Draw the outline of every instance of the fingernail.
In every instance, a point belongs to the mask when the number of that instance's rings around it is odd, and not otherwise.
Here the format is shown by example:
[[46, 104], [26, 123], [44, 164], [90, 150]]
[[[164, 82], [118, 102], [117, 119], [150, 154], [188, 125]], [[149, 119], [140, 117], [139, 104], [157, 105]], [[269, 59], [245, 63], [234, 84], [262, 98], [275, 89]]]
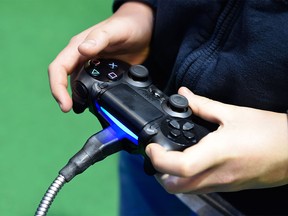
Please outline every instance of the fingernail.
[[169, 174], [157, 174], [157, 177], [163, 181], [167, 180], [170, 176]]
[[151, 154], [151, 149], [149, 145], [148, 145], [145, 150], [146, 153], [149, 158]]
[[182, 94], [185, 96], [186, 95], [194, 95], [194, 93], [190, 91], [187, 87], [181, 87], [180, 92]]
[[174, 186], [178, 184], [179, 177], [170, 175], [168, 176], [167, 176], [164, 178], [162, 180], [165, 185], [170, 186], [168, 187]]
[[177, 185], [179, 177], [173, 176], [169, 174], [156, 174], [156, 176], [155, 174], [156, 178], [160, 184], [166, 186], [167, 188], [167, 186], [171, 188], [171, 187], [175, 187], [175, 185]]
[[183, 87], [183, 92], [187, 93], [187, 94], [192, 92], [186, 87]]

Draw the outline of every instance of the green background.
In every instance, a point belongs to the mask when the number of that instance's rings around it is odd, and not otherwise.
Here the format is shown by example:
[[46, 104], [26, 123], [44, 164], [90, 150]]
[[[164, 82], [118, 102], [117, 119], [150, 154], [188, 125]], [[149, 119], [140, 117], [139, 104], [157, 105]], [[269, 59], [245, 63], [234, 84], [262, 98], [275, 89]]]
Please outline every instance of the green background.
[[[72, 112], [66, 114], [62, 113], [50, 93], [47, 70], [49, 64], [66, 45], [71, 37], [111, 15], [112, 0], [65, 0], [55, 1], [33, 0], [0, 0], [0, 7], [0, 107], [0, 216], [22, 216], [33, 215], [40, 201], [46, 190], [70, 157], [80, 149], [89, 136], [101, 129], [97, 119], [87, 111], [83, 114], [77, 115]], [[117, 175], [117, 155], [113, 155], [105, 160], [96, 164], [64, 186], [56, 198], [48, 213], [48, 216], [117, 215], [118, 190]]]

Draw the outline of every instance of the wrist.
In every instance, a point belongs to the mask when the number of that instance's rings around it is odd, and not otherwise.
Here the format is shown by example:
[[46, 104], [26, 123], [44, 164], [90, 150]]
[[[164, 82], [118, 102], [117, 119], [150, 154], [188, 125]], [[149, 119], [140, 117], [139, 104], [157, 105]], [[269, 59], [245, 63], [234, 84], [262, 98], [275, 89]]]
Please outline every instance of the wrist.
[[153, 20], [153, 12], [152, 8], [148, 5], [144, 3], [133, 1], [128, 1], [120, 6], [115, 12], [116, 14], [121, 15], [127, 16], [128, 15], [136, 16], [144, 18], [148, 20]]
[[156, 0], [114, 0], [113, 7], [113, 12], [115, 12], [119, 9], [121, 5], [126, 4], [132, 2], [145, 5], [149, 6], [151, 8], [155, 9], [156, 7]]

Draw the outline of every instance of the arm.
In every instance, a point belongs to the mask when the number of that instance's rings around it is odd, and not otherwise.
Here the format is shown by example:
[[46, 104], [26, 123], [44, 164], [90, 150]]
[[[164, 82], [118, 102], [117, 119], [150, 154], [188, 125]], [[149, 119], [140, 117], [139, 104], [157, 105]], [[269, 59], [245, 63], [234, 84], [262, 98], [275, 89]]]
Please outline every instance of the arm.
[[278, 186], [288, 184], [288, 132], [287, 115], [284, 113], [278, 113], [260, 110], [244, 107], [233, 106], [210, 100], [206, 98], [195, 95], [186, 88], [181, 88], [179, 93], [187, 97], [194, 114], [206, 120], [220, 124], [218, 130], [206, 136], [197, 144], [187, 149], [183, 152], [167, 152], [160, 146], [156, 144], [151, 144], [147, 146], [146, 151], [150, 157], [155, 168], [165, 175], [160, 175], [159, 180], [166, 190], [172, 193], [203, 193], [218, 192], [237, 191], [246, 189], [265, 188]]
[[148, 5], [137, 2], [127, 2], [120, 7], [111, 17], [98, 24], [97, 24], [73, 37], [67, 46], [63, 49], [49, 66], [49, 78], [51, 91], [63, 112], [68, 112], [72, 106], [72, 101], [67, 91], [68, 82], [66, 77], [70, 75], [77, 66], [92, 57], [118, 58], [131, 63], [140, 63], [144, 61], [148, 54], [153, 25], [153, 15], [152, 10]]

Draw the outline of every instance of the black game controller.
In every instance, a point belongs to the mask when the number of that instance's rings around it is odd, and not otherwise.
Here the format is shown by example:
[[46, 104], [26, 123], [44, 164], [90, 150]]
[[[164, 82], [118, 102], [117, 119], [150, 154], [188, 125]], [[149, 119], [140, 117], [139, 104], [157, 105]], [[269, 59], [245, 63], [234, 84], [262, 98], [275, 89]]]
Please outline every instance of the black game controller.
[[107, 154], [111, 154], [121, 150], [125, 150], [131, 153], [143, 155], [145, 159], [144, 168], [145, 172], [151, 175], [156, 173], [148, 157], [145, 153], [145, 148], [150, 142], [158, 143], [163, 146], [166, 150], [174, 150], [181, 151], [195, 144], [209, 132], [206, 128], [192, 121], [192, 112], [188, 105], [188, 101], [185, 97], [178, 94], [167, 96], [155, 86], [151, 82], [148, 71], [143, 65], [131, 65], [122, 61], [111, 59], [91, 59], [78, 71], [74, 72], [71, 78], [73, 109], [75, 113], [82, 113], [87, 107], [98, 118], [104, 128], [110, 127], [112, 130], [108, 136], [115, 136], [117, 143], [117, 147], [112, 147]]

